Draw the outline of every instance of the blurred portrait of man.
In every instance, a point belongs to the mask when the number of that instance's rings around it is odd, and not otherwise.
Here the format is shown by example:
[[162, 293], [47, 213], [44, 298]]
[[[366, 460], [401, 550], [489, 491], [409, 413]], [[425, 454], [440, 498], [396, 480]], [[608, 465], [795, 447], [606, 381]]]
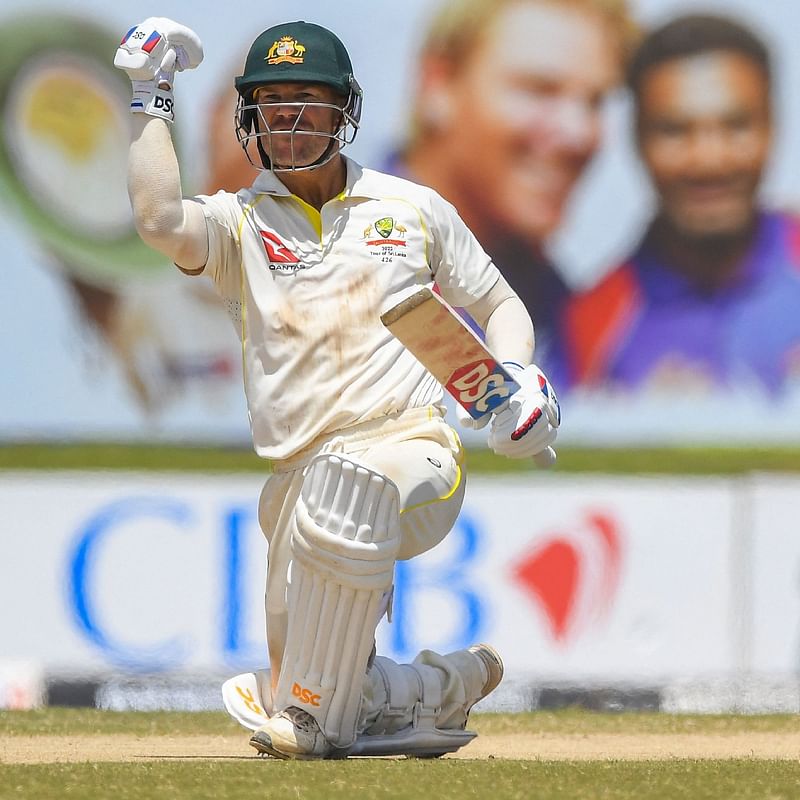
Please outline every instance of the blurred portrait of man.
[[773, 68], [768, 47], [751, 29], [731, 19], [704, 14], [680, 17], [649, 33], [630, 62], [627, 79], [634, 99], [637, 149], [657, 195], [657, 210], [634, 253], [585, 295], [574, 300], [568, 313], [570, 346], [578, 380], [584, 384], [626, 388], [675, 388], [676, 384], [702, 391], [722, 387], [760, 388], [774, 394], [800, 373], [800, 223], [793, 215], [760, 207], [758, 193], [773, 141]]
[[536, 328], [536, 359], [559, 386], [563, 386], [559, 325], [569, 288], [546, 254], [547, 240], [562, 222], [570, 195], [601, 142], [603, 100], [621, 78], [625, 57], [634, 29], [624, 0], [446, 0], [430, 24], [416, 65], [417, 81], [409, 140], [387, 165], [389, 171], [432, 186], [453, 204], [529, 309]]

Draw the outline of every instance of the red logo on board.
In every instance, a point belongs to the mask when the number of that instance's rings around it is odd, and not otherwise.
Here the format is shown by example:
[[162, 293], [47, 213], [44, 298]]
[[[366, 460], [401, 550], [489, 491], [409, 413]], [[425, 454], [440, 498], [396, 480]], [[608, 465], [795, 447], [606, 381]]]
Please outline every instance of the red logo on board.
[[617, 524], [608, 514], [590, 513], [577, 526], [553, 533], [545, 537], [513, 567], [513, 577], [545, 615], [553, 639], [562, 643], [578, 634], [581, 628], [606, 616], [618, 588], [622, 548]]

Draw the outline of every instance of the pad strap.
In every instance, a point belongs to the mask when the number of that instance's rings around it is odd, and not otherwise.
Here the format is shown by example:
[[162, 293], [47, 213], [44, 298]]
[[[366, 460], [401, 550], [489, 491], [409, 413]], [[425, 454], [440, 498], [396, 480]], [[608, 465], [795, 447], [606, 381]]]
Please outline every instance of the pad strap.
[[435, 729], [437, 716], [441, 708], [442, 698], [442, 687], [441, 680], [435, 669], [427, 665], [409, 664], [398, 664], [388, 658], [377, 656], [373, 662], [373, 681], [376, 674], [382, 682], [386, 700], [375, 723], [369, 729], [370, 734], [393, 734], [410, 726], [416, 728]]

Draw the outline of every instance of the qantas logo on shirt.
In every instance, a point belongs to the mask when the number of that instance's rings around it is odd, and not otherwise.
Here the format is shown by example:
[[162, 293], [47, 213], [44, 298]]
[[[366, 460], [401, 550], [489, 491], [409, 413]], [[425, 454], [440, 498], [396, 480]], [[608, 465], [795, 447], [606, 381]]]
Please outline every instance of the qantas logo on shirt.
[[261, 230], [259, 232], [266, 251], [270, 271], [291, 274], [295, 272], [306, 268], [279, 237], [273, 233]]

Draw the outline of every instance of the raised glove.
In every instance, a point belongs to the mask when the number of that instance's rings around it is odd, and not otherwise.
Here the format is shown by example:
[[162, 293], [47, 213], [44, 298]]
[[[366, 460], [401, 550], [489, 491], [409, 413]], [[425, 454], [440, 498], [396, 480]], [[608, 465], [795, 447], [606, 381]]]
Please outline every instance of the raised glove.
[[189, 28], [166, 18], [150, 17], [140, 24], [130, 29], [123, 39], [115, 54], [114, 65], [126, 72], [132, 81], [133, 93], [130, 110], [135, 113], [146, 113], [172, 122], [174, 118], [174, 106], [173, 87], [175, 71], [196, 68], [203, 60], [203, 49], [199, 37]]
[[[560, 407], [554, 390], [540, 369], [534, 365], [522, 368], [517, 365], [505, 364], [521, 387], [511, 398], [506, 408], [493, 416], [488, 444], [495, 453], [511, 458], [537, 457], [537, 464], [555, 460], [555, 454], [551, 447], [556, 438], [561, 419]], [[548, 451], [545, 456], [538, 455]]]

